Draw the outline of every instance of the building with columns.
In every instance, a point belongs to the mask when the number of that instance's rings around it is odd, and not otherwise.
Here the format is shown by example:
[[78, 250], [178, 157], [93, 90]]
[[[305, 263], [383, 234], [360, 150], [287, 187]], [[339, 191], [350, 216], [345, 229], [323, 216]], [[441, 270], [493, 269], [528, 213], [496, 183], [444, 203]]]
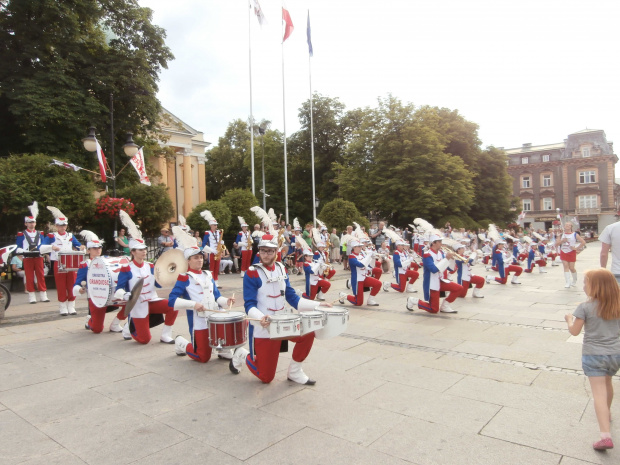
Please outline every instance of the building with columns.
[[205, 166], [205, 152], [210, 143], [205, 141], [202, 133], [193, 128], [165, 109], [162, 109], [162, 121], [160, 125], [159, 133], [167, 138], [166, 142], [160, 142], [160, 145], [172, 148], [176, 154], [174, 160], [161, 157], [153, 157], [150, 161], [158, 170], [162, 174], [159, 183], [167, 186], [168, 192], [175, 210], [175, 214], [171, 221], [175, 224], [180, 213], [186, 218], [195, 206], [206, 201]]
[[612, 142], [607, 140], [603, 130], [586, 129], [571, 134], [561, 142], [535, 146], [527, 142], [518, 148], [505, 150], [507, 155], [508, 172], [513, 178], [513, 196], [520, 198], [520, 205], [516, 208], [524, 211], [526, 215], [524, 222], [531, 227], [549, 229], [557, 217], [557, 207], [566, 218], [577, 218], [582, 229], [592, 229], [600, 232], [605, 226], [616, 221], [619, 204], [620, 186], [615, 183], [615, 166], [619, 158], [614, 154]]

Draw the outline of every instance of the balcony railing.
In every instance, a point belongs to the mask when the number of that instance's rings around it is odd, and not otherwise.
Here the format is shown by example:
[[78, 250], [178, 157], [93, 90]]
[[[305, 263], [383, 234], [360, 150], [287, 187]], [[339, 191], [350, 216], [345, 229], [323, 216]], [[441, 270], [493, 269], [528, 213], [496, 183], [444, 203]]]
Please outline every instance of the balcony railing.
[[578, 208], [575, 210], [575, 214], [578, 215], [590, 215], [599, 214], [601, 213], [601, 209], [600, 207], [597, 207], [593, 208]]

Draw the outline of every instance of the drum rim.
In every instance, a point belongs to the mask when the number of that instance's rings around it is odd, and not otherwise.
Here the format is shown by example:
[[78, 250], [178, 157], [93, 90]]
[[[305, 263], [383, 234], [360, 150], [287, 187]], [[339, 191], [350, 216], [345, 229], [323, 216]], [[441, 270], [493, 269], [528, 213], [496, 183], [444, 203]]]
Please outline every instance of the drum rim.
[[301, 319], [301, 315], [299, 314], [295, 314], [287, 313], [289, 314], [285, 314], [277, 315], [279, 314], [271, 315], [266, 315], [271, 319], [275, 321], [296, 321]]
[[219, 323], [228, 322], [237, 322], [245, 320], [245, 313], [241, 312], [234, 312], [230, 312], [222, 313], [215, 312], [208, 315], [207, 318], [209, 322]]

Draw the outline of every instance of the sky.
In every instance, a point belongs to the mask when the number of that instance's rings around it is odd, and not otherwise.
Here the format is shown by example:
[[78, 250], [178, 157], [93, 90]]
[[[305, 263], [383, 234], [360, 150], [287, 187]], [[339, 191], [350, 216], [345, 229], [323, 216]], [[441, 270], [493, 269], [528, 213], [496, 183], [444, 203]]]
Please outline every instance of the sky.
[[[478, 125], [482, 145], [508, 148], [561, 142], [568, 134], [587, 128], [604, 130], [609, 141], [617, 141], [615, 153], [620, 145], [620, 28], [618, 24], [620, 2], [616, 0], [382, 0], [288, 0], [285, 5], [290, 12], [295, 29], [282, 48], [281, 0], [259, 0], [268, 24], [261, 27], [253, 13], [249, 16], [248, 0], [139, 0], [140, 5], [153, 9], [153, 22], [167, 30], [166, 42], [176, 57], [161, 74], [158, 97], [163, 106], [194, 128], [204, 133], [207, 141], [215, 145], [233, 119], [250, 119], [249, 51], [252, 47], [252, 96], [254, 120], [272, 120], [272, 128], [291, 134], [299, 129], [298, 110], [310, 94], [310, 62], [313, 91], [340, 100], [348, 109], [377, 106], [377, 99], [391, 94], [406, 103], [451, 108]], [[314, 57], [309, 59], [306, 32], [308, 8], [310, 12]], [[285, 105], [283, 101], [282, 58], [284, 62]]]

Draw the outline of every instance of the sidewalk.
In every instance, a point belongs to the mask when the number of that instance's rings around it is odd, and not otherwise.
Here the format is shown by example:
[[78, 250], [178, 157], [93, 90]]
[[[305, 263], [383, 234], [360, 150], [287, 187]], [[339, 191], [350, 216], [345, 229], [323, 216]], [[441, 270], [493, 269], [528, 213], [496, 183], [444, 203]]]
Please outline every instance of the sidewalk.
[[[290, 353], [282, 354], [275, 381], [265, 386], [245, 369], [236, 377], [229, 372], [227, 361], [214, 359], [205, 365], [175, 355], [174, 346], [159, 343], [160, 328], [153, 328], [153, 341], [145, 347], [109, 331], [98, 335], [85, 330], [86, 300], [78, 298], [78, 316], [58, 317], [57, 302], [28, 305], [26, 294], [17, 294], [0, 325], [0, 464], [220, 464], [413, 464], [526, 464], [620, 464], [620, 427], [611, 423], [618, 447], [603, 454], [592, 451], [591, 444], [599, 435], [588, 382], [581, 372], [581, 339], [569, 336], [563, 317], [584, 300], [582, 271], [598, 266], [599, 242], [594, 242], [578, 257], [579, 285], [565, 290], [562, 267], [547, 267], [548, 274], [522, 274], [520, 286], [484, 284], [484, 299], [458, 299], [452, 306], [460, 313], [433, 315], [405, 310], [406, 294], [379, 292], [379, 307], [350, 308], [348, 331], [335, 339], [316, 341], [303, 370], [318, 382], [314, 387], [301, 386], [285, 380]], [[242, 280], [237, 274], [220, 277], [225, 297], [235, 293], [237, 310], [242, 311]], [[327, 299], [336, 299], [347, 275], [339, 268]], [[174, 332], [189, 338], [185, 315], [180, 313]], [[291, 284], [302, 290], [302, 279], [293, 275]], [[487, 275], [482, 265], [475, 266], [474, 274]], [[612, 408], [613, 418], [620, 418], [618, 402]], [[421, 280], [414, 285], [421, 295]]]

